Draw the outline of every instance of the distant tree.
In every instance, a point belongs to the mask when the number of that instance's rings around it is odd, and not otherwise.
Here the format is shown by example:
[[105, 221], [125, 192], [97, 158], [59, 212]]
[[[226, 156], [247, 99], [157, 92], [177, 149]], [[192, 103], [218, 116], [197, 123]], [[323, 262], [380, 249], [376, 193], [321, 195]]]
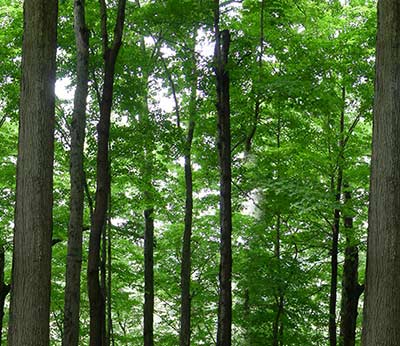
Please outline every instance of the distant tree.
[[74, 100], [74, 108], [72, 116], [71, 133], [70, 168], [70, 183], [71, 187], [70, 204], [70, 212], [68, 234], [68, 247], [66, 269], [65, 302], [64, 307], [64, 324], [63, 345], [67, 346], [77, 346], [79, 343], [79, 322], [80, 300], [80, 284], [82, 257], [82, 239], [83, 223], [84, 201], [84, 165], [83, 167], [86, 118], [86, 101], [88, 93], [89, 61], [89, 33], [86, 26], [85, 13], [85, 0], [76, 0], [74, 3], [74, 26], [77, 55], [77, 83]]
[[96, 184], [95, 207], [92, 220], [89, 244], [88, 265], [87, 271], [88, 277], [88, 289], [90, 308], [90, 346], [95, 346], [104, 345], [106, 341], [105, 320], [105, 293], [100, 284], [99, 274], [100, 262], [101, 239], [106, 227], [106, 216], [108, 207], [110, 187], [109, 164], [109, 142], [115, 70], [115, 67], [118, 55], [122, 42], [122, 38], [125, 16], [126, 0], [119, 0], [112, 44], [110, 46], [108, 36], [107, 5], [105, 0], [100, 0], [100, 7], [104, 66], [104, 74], [103, 87], [100, 99], [100, 116], [97, 128], [98, 135], [97, 140], [97, 171]]

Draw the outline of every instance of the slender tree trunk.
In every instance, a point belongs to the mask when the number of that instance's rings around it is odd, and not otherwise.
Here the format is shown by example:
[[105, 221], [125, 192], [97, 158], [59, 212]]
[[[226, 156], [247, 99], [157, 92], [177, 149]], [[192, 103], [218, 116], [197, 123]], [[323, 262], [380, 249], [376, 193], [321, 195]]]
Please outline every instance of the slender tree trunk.
[[[104, 298], [104, 314], [102, 330], [104, 331], [102, 337], [102, 345], [108, 346], [107, 342], [106, 317], [106, 309], [107, 295], [106, 278], [107, 274], [106, 270], [107, 254], [107, 234], [106, 236], [107, 221], [103, 229], [102, 233], [101, 248], [100, 273], [100, 286], [102, 294]], [[108, 215], [106, 218], [108, 219]], [[110, 197], [110, 192], [109, 195]]]
[[[143, 79], [145, 82], [145, 86], [143, 90], [143, 107], [142, 112], [139, 117], [139, 121], [144, 125], [147, 137], [143, 145], [143, 162], [141, 167], [141, 171], [143, 188], [143, 197], [145, 202], [144, 219], [145, 226], [144, 235], [144, 292], [143, 323], [143, 338], [144, 346], [154, 346], [154, 203], [152, 178], [153, 172], [153, 157], [150, 146], [154, 140], [151, 126], [151, 122], [148, 99], [149, 66], [145, 66]], [[144, 57], [147, 55], [144, 37], [141, 40], [141, 49]], [[136, 0], [137, 7], [140, 7], [140, 1]]]
[[400, 1], [380, 0], [378, 4], [378, 24], [374, 110], [373, 143], [372, 149], [369, 218], [367, 261], [362, 346], [375, 346], [379, 345], [394, 346], [399, 345], [400, 335], [399, 321], [400, 317], [400, 240], [399, 236], [400, 222], [400, 178], [399, 174], [400, 160], [400, 97], [400, 15]]
[[122, 41], [122, 36], [125, 14], [126, 0], [120, 0], [118, 3], [118, 10], [116, 22], [114, 30], [114, 40], [111, 47], [108, 46], [107, 19], [107, 13], [105, 0], [100, 0], [103, 47], [104, 59], [104, 80], [100, 108], [100, 118], [97, 128], [98, 133], [97, 168], [95, 206], [91, 228], [89, 243], [88, 270], [88, 287], [90, 311], [90, 346], [100, 346], [104, 344], [105, 327], [105, 298], [104, 293], [101, 288], [99, 277], [101, 238], [102, 233], [105, 226], [108, 201], [110, 188], [109, 165], [109, 152], [108, 154], [110, 123], [110, 119], [112, 104], [114, 80], [115, 66], [118, 54]]
[[[358, 248], [355, 244], [355, 240], [353, 234], [353, 218], [349, 212], [347, 211], [344, 217], [344, 223], [346, 238], [345, 256], [343, 269], [342, 292], [341, 312], [340, 335], [339, 346], [355, 346], [356, 332], [356, 326], [358, 311], [358, 302], [363, 289], [358, 282]], [[349, 207], [351, 200], [351, 192], [347, 190], [345, 192], [345, 206]]]
[[64, 323], [63, 346], [79, 346], [79, 339], [80, 281], [82, 257], [82, 238], [83, 222], [84, 200], [84, 153], [83, 153], [85, 137], [86, 117], [86, 102], [88, 91], [88, 86], [89, 34], [85, 20], [85, 0], [74, 0], [74, 26], [77, 51], [77, 83], [74, 100], [74, 109], [72, 117], [71, 132], [70, 175], [71, 187], [69, 228], [66, 273], [65, 299], [64, 310]]
[[232, 250], [231, 245], [232, 223], [231, 188], [231, 145], [230, 122], [230, 113], [229, 74], [227, 68], [230, 40], [230, 34], [228, 30], [220, 32], [219, 27], [219, 1], [215, 0], [215, 33], [216, 37], [215, 52], [215, 65], [216, 81], [218, 124], [218, 149], [220, 169], [220, 258], [219, 279], [220, 285], [219, 292], [218, 315], [217, 342], [217, 346], [230, 346], [232, 334], [232, 290], [231, 286], [232, 268]]
[[[260, 119], [261, 109], [262, 92], [260, 92], [259, 88], [255, 88], [255, 101], [253, 119], [252, 125], [246, 139], [245, 144], [245, 150], [246, 154], [250, 153], [252, 141], [256, 133], [258, 123]], [[261, 85], [262, 75], [262, 70], [264, 50], [264, 35], [265, 37], [264, 28], [264, 20], [265, 4], [265, 0], [262, 0], [260, 6], [260, 39], [259, 44], [260, 48], [258, 56], [258, 76], [257, 81], [259, 85]]]
[[4, 282], [5, 260], [4, 249], [3, 245], [0, 245], [0, 345], [2, 344], [2, 340], [3, 320], [4, 316], [5, 300], [7, 296], [10, 291], [11, 286], [9, 285]]
[[[194, 72], [192, 76], [192, 82], [189, 109], [189, 124], [186, 141], [186, 147], [184, 168], [185, 176], [185, 187], [186, 191], [185, 210], [184, 230], [182, 248], [181, 277], [181, 310], [180, 333], [180, 346], [190, 346], [191, 326], [191, 296], [190, 292], [191, 270], [191, 242], [192, 232], [193, 210], [193, 183], [191, 157], [191, 151], [195, 125], [196, 100], [197, 84], [197, 73], [198, 72]], [[196, 61], [195, 56], [193, 58], [194, 62], [193, 67], [195, 71], [196, 67]], [[195, 49], [195, 43], [193, 49]]]
[[337, 164], [337, 168], [336, 187], [335, 184], [335, 179], [332, 177], [331, 189], [335, 192], [335, 201], [337, 206], [334, 210], [334, 216], [332, 228], [331, 259], [331, 274], [330, 287], [329, 310], [329, 342], [330, 346], [337, 346], [337, 332], [336, 317], [337, 295], [338, 273], [338, 249], [340, 225], [340, 216], [341, 212], [339, 206], [341, 201], [341, 197], [343, 174], [344, 152], [345, 147], [344, 134], [345, 101], [345, 90], [343, 86], [342, 91], [342, 103], [343, 101], [342, 111], [340, 117], [339, 132], [339, 143], [338, 148], [339, 152]]
[[10, 316], [8, 342], [9, 346], [44, 346], [49, 345], [50, 285], [51, 269], [51, 245], [52, 223], [54, 138], [55, 96], [54, 92], [55, 78], [57, 10], [57, 0], [25, 0], [24, 5], [24, 26], [20, 107], [19, 141], [18, 146], [16, 203]]
[[106, 346], [114, 345], [113, 327], [112, 320], [112, 256], [112, 235], [111, 212], [111, 191], [109, 200], [108, 213], [107, 236], [107, 284], [106, 291], [107, 313], [107, 333]]
[[[282, 341], [283, 326], [282, 322], [282, 318], [284, 311], [284, 298], [283, 289], [279, 283], [277, 295], [275, 295], [276, 305], [276, 314], [275, 319], [273, 325], [273, 346], [279, 346]], [[280, 264], [281, 257], [280, 253], [281, 233], [281, 216], [278, 212], [276, 226], [275, 252], [275, 257], [278, 262], [279, 269], [281, 267]], [[278, 147], [280, 147], [279, 140], [278, 138]]]
[[145, 290], [144, 313], [144, 346], [151, 346], [154, 344], [153, 335], [153, 326], [154, 304], [154, 260], [153, 256], [154, 248], [154, 227], [153, 208], [149, 208], [144, 211], [145, 225], [144, 248], [144, 255], [145, 261], [144, 265], [145, 277]]

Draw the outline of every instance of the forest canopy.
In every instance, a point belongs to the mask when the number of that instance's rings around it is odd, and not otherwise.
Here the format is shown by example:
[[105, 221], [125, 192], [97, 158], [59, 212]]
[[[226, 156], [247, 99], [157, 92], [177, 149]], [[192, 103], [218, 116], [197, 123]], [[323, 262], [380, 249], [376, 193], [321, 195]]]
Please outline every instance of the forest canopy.
[[[60, 0], [54, 0], [0, 1], [0, 332], [0, 343], [19, 346], [27, 339], [31, 345], [172, 345], [274, 345], [360, 345], [365, 282], [377, 24], [376, 0], [252, 0], [230, 1], [204, 0], [118, 0], [108, 1]], [[24, 323], [32, 324], [33, 335], [18, 335]], [[28, 308], [33, 320], [22, 322]], [[42, 291], [43, 304], [33, 291]], [[49, 316], [36, 322], [39, 312]]]

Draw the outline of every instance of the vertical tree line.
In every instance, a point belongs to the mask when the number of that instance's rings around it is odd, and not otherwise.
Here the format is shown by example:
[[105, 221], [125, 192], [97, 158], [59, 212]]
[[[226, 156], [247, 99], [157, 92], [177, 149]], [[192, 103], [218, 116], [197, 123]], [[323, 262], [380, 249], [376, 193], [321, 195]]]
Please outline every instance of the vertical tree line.
[[[164, 0], [155, 2], [99, 1], [96, 5], [83, 0], [61, 3], [25, 0], [23, 16], [24, 36], [15, 31], [0, 38], [6, 52], [23, 36], [18, 133], [8, 106], [19, 98], [7, 96], [17, 80], [7, 63], [17, 64], [20, 55], [4, 56], [0, 71], [0, 151], [0, 229], [14, 230], [11, 274], [10, 231], [0, 234], [0, 344], [3, 325], [8, 329], [8, 345], [146, 345], [237, 344], [306, 345], [327, 342], [331, 345], [356, 346], [361, 328], [359, 306], [365, 286], [362, 345], [396, 345], [399, 332], [395, 321], [399, 314], [397, 286], [398, 173], [398, 91], [397, 4], [389, 0], [379, 0], [371, 185], [370, 196], [366, 196], [368, 168], [373, 32], [373, 0], [349, 3], [300, 1], [293, 6], [282, 1], [209, 2]], [[70, 112], [66, 100], [54, 98], [57, 53], [58, 74], [76, 88]], [[7, 178], [15, 165], [12, 147], [18, 134], [15, 218], [10, 217], [13, 206], [13, 178]], [[4, 27], [9, 17], [23, 26], [14, 5], [4, 5]], [[368, 197], [369, 201], [366, 281], [364, 286], [364, 242]], [[91, 221], [86, 238], [84, 223]], [[96, 190], [91, 203], [91, 184]], [[85, 192], [90, 211], [85, 210]], [[214, 44], [213, 54], [206, 51]]]
[[49, 345], [51, 255], [52, 229], [54, 138], [55, 100], [54, 92], [56, 65], [57, 1], [40, 1], [24, 1], [24, 30], [22, 54], [22, 73], [20, 93], [20, 102], [16, 197], [12, 279], [8, 341], [8, 345]]

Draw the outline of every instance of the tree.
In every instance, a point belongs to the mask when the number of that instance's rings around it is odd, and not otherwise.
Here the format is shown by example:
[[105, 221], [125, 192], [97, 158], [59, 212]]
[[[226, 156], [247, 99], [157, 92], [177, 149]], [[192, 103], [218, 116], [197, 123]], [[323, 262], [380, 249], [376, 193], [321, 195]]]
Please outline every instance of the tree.
[[232, 331], [232, 289], [231, 285], [232, 275], [232, 251], [231, 247], [232, 221], [231, 182], [231, 141], [230, 126], [229, 73], [227, 68], [230, 40], [230, 34], [228, 30], [219, 31], [219, 0], [214, 2], [215, 38], [215, 66], [216, 84], [218, 123], [218, 152], [220, 168], [220, 256], [219, 282], [220, 284], [219, 292], [218, 315], [217, 346], [227, 346], [231, 345]]
[[195, 129], [196, 103], [197, 97], [196, 97], [198, 78], [195, 49], [196, 44], [197, 28], [195, 28], [192, 39], [193, 43], [190, 48], [192, 51], [192, 73], [190, 77], [191, 81], [190, 90], [190, 96], [188, 108], [189, 117], [187, 133], [185, 145], [184, 164], [185, 188], [185, 206], [184, 229], [182, 240], [181, 271], [181, 305], [180, 328], [180, 346], [190, 346], [191, 342], [191, 294], [190, 290], [191, 284], [191, 259], [192, 253], [191, 248], [193, 221], [193, 174], [191, 153], [194, 133]]
[[71, 186], [70, 203], [70, 213], [68, 239], [68, 246], [66, 270], [65, 302], [64, 307], [64, 330], [63, 345], [76, 346], [79, 344], [79, 321], [80, 299], [80, 285], [82, 254], [82, 243], [84, 200], [84, 151], [86, 116], [86, 100], [88, 93], [89, 63], [89, 33], [86, 26], [85, 15], [85, 0], [76, 0], [74, 3], [74, 25], [77, 55], [77, 84], [75, 92], [74, 105], [74, 109], [72, 117], [71, 136], [70, 169], [70, 182]]
[[363, 291], [363, 286], [359, 285], [358, 278], [359, 252], [354, 234], [353, 223], [353, 218], [351, 210], [351, 193], [348, 186], [344, 185], [345, 191], [344, 190], [346, 212], [344, 215], [344, 231], [346, 240], [345, 253], [343, 268], [342, 291], [341, 311], [340, 332], [339, 346], [354, 346], [356, 342], [356, 332], [358, 309], [358, 304], [360, 296]]
[[115, 66], [120, 48], [122, 43], [122, 38], [125, 15], [126, 0], [120, 0], [118, 3], [117, 16], [115, 24], [113, 41], [111, 46], [109, 46], [107, 25], [107, 6], [105, 0], [100, 0], [100, 7], [104, 65], [104, 77], [102, 93], [100, 103], [100, 118], [97, 127], [98, 134], [97, 143], [97, 168], [95, 206], [91, 228], [89, 244], [88, 266], [87, 270], [88, 278], [88, 288], [90, 308], [90, 346], [104, 345], [106, 341], [105, 320], [105, 294], [100, 285], [99, 275], [101, 240], [101, 235], [105, 230], [110, 188], [109, 163], [109, 137], [111, 112], [112, 106]]
[[10, 285], [5, 283], [4, 280], [5, 259], [4, 252], [4, 247], [1, 243], [0, 248], [0, 346], [2, 342], [2, 340], [3, 320], [4, 314], [4, 310], [5, 300], [9, 292], [11, 287]]
[[8, 337], [9, 345], [49, 345], [50, 280], [51, 272], [51, 251], [53, 188], [54, 128], [55, 98], [54, 92], [55, 72], [57, 9], [57, 1], [29, 0], [24, 2], [24, 27], [20, 113], [17, 171], [17, 183], [11, 299], [9, 331]]
[[400, 10], [400, 3], [396, 1], [380, 0], [378, 4], [378, 27], [376, 51], [376, 69], [373, 138], [371, 166], [371, 176], [367, 259], [364, 315], [362, 342], [363, 346], [382, 345], [397, 345], [400, 337], [400, 329], [397, 322], [400, 317], [400, 295], [398, 289], [400, 282], [399, 261], [400, 257], [398, 232], [400, 225], [400, 180], [398, 168], [400, 164], [399, 139], [400, 126], [398, 121], [400, 106], [399, 92], [400, 84], [400, 47], [399, 43], [400, 25], [400, 18], [396, 15]]

